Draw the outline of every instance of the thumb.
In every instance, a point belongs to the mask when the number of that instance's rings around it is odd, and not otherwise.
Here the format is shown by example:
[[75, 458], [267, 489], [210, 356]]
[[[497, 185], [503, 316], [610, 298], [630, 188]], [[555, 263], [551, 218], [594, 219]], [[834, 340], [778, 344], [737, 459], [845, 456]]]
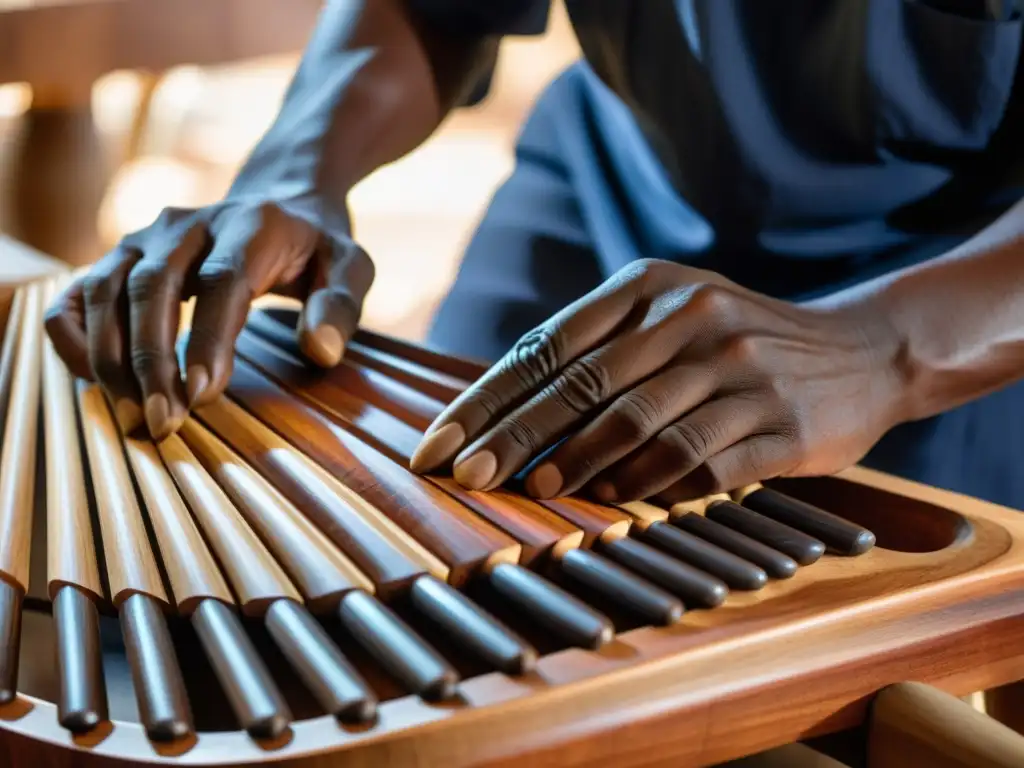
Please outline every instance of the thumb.
[[363, 249], [349, 239], [341, 242], [324, 243], [317, 255], [319, 273], [314, 279], [314, 286], [301, 312], [298, 327], [298, 343], [303, 354], [313, 362], [324, 367], [333, 367], [340, 362], [348, 342], [356, 332], [365, 298], [374, 280], [375, 272], [372, 261]]

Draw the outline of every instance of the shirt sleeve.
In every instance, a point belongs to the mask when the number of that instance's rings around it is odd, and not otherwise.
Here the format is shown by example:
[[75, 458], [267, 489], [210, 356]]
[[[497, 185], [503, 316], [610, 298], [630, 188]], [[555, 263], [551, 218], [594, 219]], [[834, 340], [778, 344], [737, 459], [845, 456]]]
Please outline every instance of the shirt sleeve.
[[529, 36], [543, 34], [546, 30], [551, 0], [407, 0], [410, 8], [420, 16], [447, 29], [466, 34], [504, 36]]

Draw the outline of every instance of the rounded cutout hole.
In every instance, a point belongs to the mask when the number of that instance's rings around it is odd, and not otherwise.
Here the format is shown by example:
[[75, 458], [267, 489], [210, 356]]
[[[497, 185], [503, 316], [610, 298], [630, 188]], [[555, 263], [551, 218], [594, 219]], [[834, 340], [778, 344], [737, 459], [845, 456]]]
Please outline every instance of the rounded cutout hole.
[[910, 553], [927, 553], [942, 550], [971, 532], [971, 524], [965, 517], [947, 508], [919, 500], [895, 494], [870, 486], [834, 477], [780, 479], [765, 484], [776, 490], [858, 524], [872, 531], [876, 537], [877, 546], [891, 550]]

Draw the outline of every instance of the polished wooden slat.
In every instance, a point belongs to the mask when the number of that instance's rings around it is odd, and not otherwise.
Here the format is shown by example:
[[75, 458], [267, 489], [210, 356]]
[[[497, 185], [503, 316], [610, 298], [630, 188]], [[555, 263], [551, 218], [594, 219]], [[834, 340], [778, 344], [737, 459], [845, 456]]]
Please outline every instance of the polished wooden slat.
[[49, 597], [53, 600], [62, 586], [71, 585], [89, 593], [97, 600], [103, 595], [95, 549], [95, 539], [89, 509], [75, 398], [73, 377], [58, 356], [48, 336], [43, 337], [43, 396], [47, 531], [47, 577]]
[[809, 565], [815, 562], [824, 554], [825, 548], [823, 543], [790, 527], [763, 516], [731, 501], [717, 501], [708, 505], [704, 515], [709, 519], [734, 529], [790, 557], [800, 565]]
[[428, 572], [444, 580], [449, 576], [447, 566], [385, 515], [348, 488], [255, 417], [228, 399], [222, 398], [197, 412], [197, 416], [209, 430], [228, 442], [244, 461], [256, 469], [327, 536], [359, 565], [373, 581], [379, 594], [385, 597], [402, 591], [418, 576]]
[[231, 397], [332, 474], [343, 484], [368, 501], [443, 561], [449, 569], [449, 582], [456, 586], [463, 585], [473, 572], [493, 562], [518, 562], [521, 547], [514, 540], [474, 514], [435, 486], [414, 475], [357, 437], [286, 393], [245, 361], [237, 359], [227, 392]]
[[560, 499], [545, 500], [540, 503], [584, 532], [584, 546], [591, 549], [598, 540], [603, 538], [612, 539], [627, 535], [631, 526], [631, 517], [619, 510], [575, 498], [558, 498]]
[[0, 543], [0, 572], [23, 590], [28, 588], [31, 534], [33, 521], [39, 407], [41, 382], [42, 332], [42, 315], [44, 307], [44, 285], [36, 282], [21, 289], [24, 293], [20, 324], [17, 330], [17, 348], [11, 360], [10, 388], [0, 464]]
[[274, 739], [281, 735], [290, 724], [292, 716], [288, 706], [233, 611], [221, 601], [206, 599], [199, 604], [192, 615], [192, 624], [210, 659], [212, 667], [243, 729], [255, 738]]
[[[449, 403], [465, 389], [467, 382], [391, 354], [379, 351], [353, 340], [346, 345], [345, 360], [359, 370], [371, 370], [384, 374], [393, 381], [400, 382], [444, 404]], [[246, 328], [268, 342], [298, 358], [302, 357], [293, 326], [288, 326], [274, 318], [265, 310], [254, 308], [249, 313]]]
[[325, 711], [343, 722], [362, 723], [374, 719], [377, 709], [377, 696], [347, 660], [321, 626], [308, 612], [290, 600], [280, 600], [273, 603], [266, 614], [266, 627], [277, 645]]
[[[366, 601], [375, 602], [364, 590], [373, 586], [363, 575], [348, 579], [343, 571], [334, 570], [330, 560], [323, 558], [323, 552], [304, 551], [300, 541], [277, 538], [271, 521], [282, 516], [281, 510], [288, 501], [192, 418], [183, 425], [179, 436], [173, 436], [160, 443], [168, 464], [179, 479], [179, 484], [188, 496], [187, 487], [202, 491], [208, 500], [204, 514], [219, 531], [211, 539], [220, 559], [237, 591], [241, 593], [253, 579], [260, 579], [263, 599], [249, 602], [253, 612], [265, 615], [277, 600], [286, 599], [300, 602], [304, 599], [266, 547], [272, 548], [301, 586], [328, 600], [320, 601], [324, 609], [336, 603], [347, 629], [363, 644], [370, 644], [370, 653], [380, 653], [382, 664], [391, 664], [412, 646], [420, 648], [417, 658], [433, 658], [437, 654], [411, 631], [390, 631], [387, 624], [370, 637], [358, 620], [359, 614], [342, 609], [351, 598], [356, 606], [366, 606]], [[407, 666], [388, 669], [402, 680], [413, 684], [412, 692], [432, 696], [439, 687], [438, 678], [448, 680], [456, 675], [447, 665], [440, 673], [431, 667], [418, 677], [401, 677]], [[252, 531], [225, 491], [245, 510], [245, 517], [264, 528], [265, 538], [262, 542]], [[326, 573], [317, 573], [315, 568], [326, 568]], [[195, 448], [199, 457], [192, 454], [190, 448]], [[288, 535], [301, 535], [296, 529]]]
[[445, 354], [419, 344], [415, 344], [368, 330], [364, 328], [359, 330], [355, 336], [355, 341], [373, 349], [378, 350], [415, 363], [422, 366], [463, 380], [468, 383], [474, 381], [486, 372], [488, 366], [484, 362]]
[[671, 518], [672, 524], [681, 529], [712, 543], [761, 568], [773, 579], [788, 579], [796, 573], [798, 566], [795, 560], [738, 531], [715, 522], [696, 512], [692, 512], [681, 516]]
[[95, 496], [111, 598], [117, 607], [132, 593], [141, 593], [167, 605], [168, 599], [151, 546], [129, 472], [119, 431], [99, 385], [77, 380], [78, 402]]
[[429, 480], [455, 499], [517, 540], [522, 546], [521, 565], [532, 565], [538, 558], [549, 556], [557, 559], [566, 551], [581, 545], [584, 537], [582, 531], [544, 507], [520, 496], [501, 490], [485, 493], [465, 489], [451, 478], [434, 477]]
[[373, 593], [374, 583], [363, 573], [269, 483], [221, 440], [192, 418], [180, 429], [181, 438], [210, 475], [215, 478], [231, 498], [252, 529], [258, 533], [275, 557], [296, 583], [311, 606], [321, 602], [332, 604], [347, 592], [357, 588]]
[[[14, 370], [14, 359], [17, 352], [20, 330], [23, 319], [26, 289], [20, 288], [15, 290], [6, 318], [0, 351], [0, 425], [3, 429], [0, 434], [6, 430], [7, 408], [9, 403], [11, 382]], [[0, 246], [4, 242], [0, 238]]]
[[828, 548], [841, 554], [851, 556], [863, 554], [875, 545], [875, 537], [873, 533], [862, 527], [819, 508], [788, 496], [769, 488], [756, 486], [742, 489], [734, 495], [735, 500], [747, 508], [822, 541]]
[[205, 599], [214, 599], [231, 604], [235, 602], [234, 597], [163, 462], [156, 446], [151, 441], [128, 438], [124, 441], [126, 454], [144, 504], [170, 585], [173, 598], [180, 613], [189, 614]]
[[83, 733], [93, 729], [108, 718], [108, 706], [102, 661], [102, 651], [98, 611], [92, 595], [73, 586], [62, 586], [53, 598], [53, 615], [57, 652], [56, 656], [59, 682], [57, 708], [60, 725], [74, 733]]
[[302, 601], [300, 593], [221, 487], [194, 456], [179, 435], [173, 435], [160, 443], [158, 448], [165, 463], [193, 514], [237, 595], [240, 607], [247, 615], [262, 615], [273, 600], [284, 598]]

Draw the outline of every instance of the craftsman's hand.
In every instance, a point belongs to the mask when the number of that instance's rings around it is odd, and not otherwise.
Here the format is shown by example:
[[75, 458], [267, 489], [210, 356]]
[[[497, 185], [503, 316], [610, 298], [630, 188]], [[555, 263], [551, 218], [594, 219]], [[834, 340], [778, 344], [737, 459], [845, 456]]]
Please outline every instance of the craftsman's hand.
[[464, 393], [432, 425], [412, 462], [415, 471], [431, 471], [454, 463], [455, 478], [473, 489], [494, 489], [568, 434], [530, 473], [525, 486], [530, 494], [544, 498], [585, 490], [606, 503], [655, 497], [669, 504], [779, 476], [827, 474], [857, 462], [888, 429], [903, 418], [904, 389], [898, 371], [899, 347], [883, 316], [862, 304], [828, 310], [797, 306], [748, 291], [715, 274], [667, 262], [647, 261], [632, 265], [521, 339], [502, 360]]
[[[363, 301], [375, 275], [369, 257], [347, 236], [347, 222], [325, 223], [315, 202], [272, 203], [231, 200], [199, 210], [166, 210], [151, 226], [129, 236], [59, 297], [46, 316], [46, 328], [58, 353], [75, 375], [100, 382], [109, 397], [120, 425], [127, 434], [145, 421], [152, 436], [159, 439], [177, 430], [191, 407], [209, 403], [222, 392], [231, 374], [235, 341], [245, 322], [251, 300], [269, 291], [305, 300], [298, 331], [301, 348], [312, 361], [324, 366], [336, 365], [357, 325]], [[182, 302], [194, 296], [196, 300], [183, 375], [174, 352]]]

